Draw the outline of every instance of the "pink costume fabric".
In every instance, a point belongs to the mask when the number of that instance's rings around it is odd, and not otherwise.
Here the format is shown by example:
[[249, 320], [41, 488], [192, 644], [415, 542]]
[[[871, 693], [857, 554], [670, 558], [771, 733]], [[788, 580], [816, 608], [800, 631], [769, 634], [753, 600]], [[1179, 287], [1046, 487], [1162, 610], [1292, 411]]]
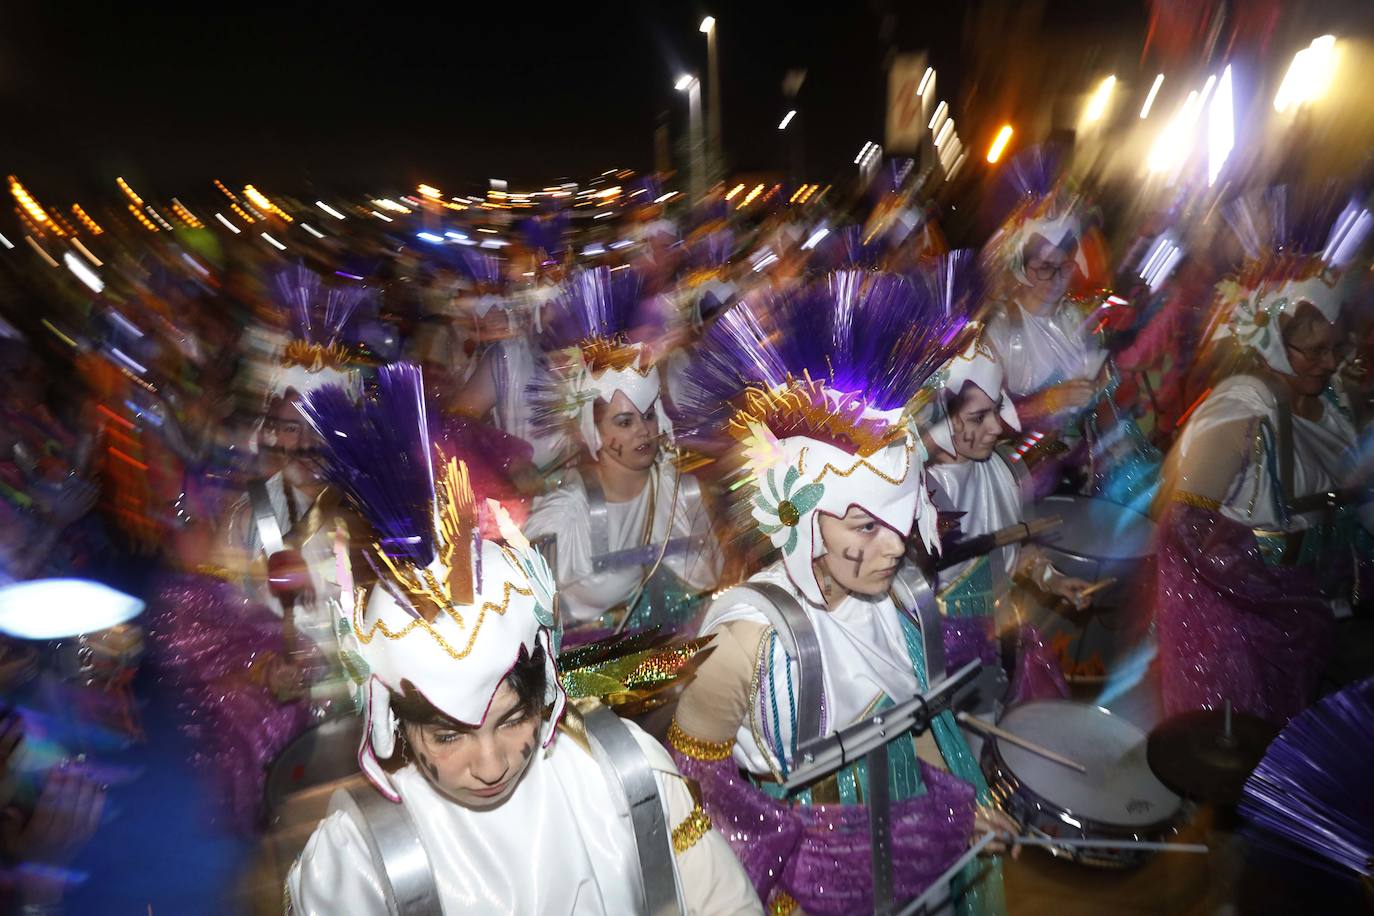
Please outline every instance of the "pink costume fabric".
[[[871, 860], [867, 809], [859, 805], [790, 805], [767, 796], [741, 774], [732, 759], [704, 761], [673, 751], [673, 756], [683, 776], [697, 782], [714, 827], [727, 839], [765, 903], [778, 891], [791, 896], [810, 915], [872, 912]], [[966, 850], [973, 827], [974, 792], [971, 786], [951, 774], [920, 764], [926, 794], [893, 804], [892, 816], [894, 900], [910, 900], [921, 893]]]
[[[176, 692], [183, 729], [196, 747], [193, 762], [219, 782], [235, 826], [251, 831], [261, 820], [267, 766], [291, 740], [306, 730], [312, 720], [308, 697], [281, 703], [264, 683], [249, 676], [251, 665], [266, 653], [283, 653], [282, 620], [262, 606], [249, 601], [235, 585], [207, 576], [177, 574], [161, 581], [150, 603], [149, 639], [155, 663], [166, 684]], [[297, 649], [309, 653], [303, 665], [307, 684], [324, 667], [323, 660], [306, 638]]]
[[1161, 526], [1157, 596], [1157, 627], [1165, 713], [1170, 715], [1201, 708], [1217, 709], [1228, 699], [1235, 709], [1281, 725], [1310, 704], [1334, 645], [1335, 619], [1318, 586], [1318, 567], [1268, 565], [1251, 530], [1208, 509], [1177, 503], [1171, 506]]

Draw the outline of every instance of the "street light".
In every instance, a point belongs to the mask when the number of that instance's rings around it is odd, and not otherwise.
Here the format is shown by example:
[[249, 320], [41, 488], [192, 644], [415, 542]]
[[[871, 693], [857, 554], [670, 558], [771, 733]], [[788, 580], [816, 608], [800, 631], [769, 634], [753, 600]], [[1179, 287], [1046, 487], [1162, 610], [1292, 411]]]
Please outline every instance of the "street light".
[[709, 109], [708, 113], [710, 152], [713, 171], [719, 172], [722, 168], [721, 94], [718, 61], [716, 20], [711, 16], [706, 16], [701, 22], [699, 30], [707, 36], [708, 50]]
[[684, 74], [674, 83], [676, 90], [689, 93], [689, 141], [691, 165], [690, 190], [693, 200], [700, 200], [704, 193], [704, 175], [700, 81], [694, 75]]

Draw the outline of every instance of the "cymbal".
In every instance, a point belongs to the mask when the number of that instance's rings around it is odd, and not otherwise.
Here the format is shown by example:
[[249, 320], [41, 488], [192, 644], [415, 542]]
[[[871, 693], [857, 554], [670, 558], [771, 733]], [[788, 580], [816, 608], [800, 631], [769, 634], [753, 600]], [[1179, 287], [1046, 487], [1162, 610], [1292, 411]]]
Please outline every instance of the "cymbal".
[[1148, 737], [1147, 760], [1151, 769], [1160, 780], [1176, 792], [1200, 800], [1232, 805], [1239, 801], [1244, 783], [1259, 763], [1271, 741], [1277, 736], [1280, 728], [1255, 716], [1232, 712], [1230, 735], [1225, 734], [1225, 713], [1221, 711], [1197, 710], [1178, 715], [1157, 726]]

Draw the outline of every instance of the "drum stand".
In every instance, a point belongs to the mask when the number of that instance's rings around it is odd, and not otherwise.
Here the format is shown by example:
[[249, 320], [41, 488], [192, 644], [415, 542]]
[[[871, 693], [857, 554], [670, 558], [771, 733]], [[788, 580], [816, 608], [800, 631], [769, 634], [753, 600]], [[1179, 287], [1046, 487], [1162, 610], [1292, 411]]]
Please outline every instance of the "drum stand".
[[952, 707], [968, 694], [980, 671], [981, 661], [973, 660], [938, 684], [906, 701], [858, 723], [803, 744], [798, 750], [800, 762], [784, 782], [787, 790], [803, 788], [863, 757], [868, 765], [867, 804], [869, 816], [874, 912], [877, 916], [887, 916], [925, 911], [927, 894], [923, 894], [910, 907], [899, 910], [893, 899], [893, 877], [891, 855], [891, 808], [887, 746], [894, 741], [925, 732], [936, 715]]

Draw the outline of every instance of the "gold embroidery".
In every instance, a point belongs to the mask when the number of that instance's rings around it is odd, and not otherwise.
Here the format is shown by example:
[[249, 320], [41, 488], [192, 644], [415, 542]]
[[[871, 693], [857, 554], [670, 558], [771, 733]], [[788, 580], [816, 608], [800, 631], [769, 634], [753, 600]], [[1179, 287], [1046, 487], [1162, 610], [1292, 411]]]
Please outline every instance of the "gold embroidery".
[[752, 425], [775, 426], [780, 420], [790, 436], [808, 436], [821, 439], [840, 438], [853, 443], [860, 455], [867, 457], [907, 436], [906, 424], [891, 422], [884, 418], [863, 415], [868, 405], [861, 393], [840, 393], [827, 390], [823, 381], [813, 379], [805, 371], [800, 378], [790, 376], [785, 384], [772, 389], [750, 385], [740, 396], [735, 412], [726, 427], [737, 439], [744, 440], [750, 436]]
[[1216, 512], [1222, 504], [1217, 500], [1184, 490], [1176, 490], [1173, 495], [1173, 501], [1193, 507]]
[[284, 366], [301, 366], [311, 373], [316, 373], [328, 368], [337, 369], [345, 367], [350, 362], [350, 355], [347, 349], [341, 346], [336, 342], [332, 342], [327, 346], [303, 340], [292, 340], [284, 349], [281, 360]]
[[416, 617], [399, 631], [393, 633], [383, 620], [378, 620], [365, 633], [358, 615], [363, 607], [361, 603], [355, 604], [353, 625], [356, 636], [362, 644], [367, 645], [373, 640], [378, 632], [388, 639], [394, 640], [402, 638], [417, 628], [425, 629], [454, 660], [461, 660], [470, 653], [486, 616], [489, 611], [502, 616], [506, 613], [512, 593], [532, 598], [533, 590], [521, 588], [508, 581], [503, 584], [503, 599], [499, 605], [493, 602], [484, 602], [464, 648], [460, 650], [453, 648], [433, 626], [422, 617]]
[[698, 804], [692, 811], [685, 820], [672, 830], [672, 840], [674, 851], [679, 855], [687, 851], [711, 830], [712, 826], [711, 819]]
[[895, 478], [885, 473], [864, 458], [860, 458], [846, 470], [842, 470], [834, 465], [827, 462], [813, 482], [820, 483], [829, 472], [834, 472], [838, 477], [846, 478], [850, 476], [861, 467], [867, 468], [870, 472], [891, 485], [896, 486], [902, 484], [909, 474], [911, 462], [911, 454], [915, 446], [908, 440], [904, 447], [904, 455], [907, 462], [900, 478]]
[[768, 905], [769, 916], [790, 916], [801, 908], [799, 903], [783, 890], [777, 888], [774, 892]]
[[695, 738], [681, 729], [673, 719], [667, 735], [668, 744], [674, 749], [691, 758], [704, 761], [720, 761], [730, 757], [733, 749], [734, 741], [713, 742]]

